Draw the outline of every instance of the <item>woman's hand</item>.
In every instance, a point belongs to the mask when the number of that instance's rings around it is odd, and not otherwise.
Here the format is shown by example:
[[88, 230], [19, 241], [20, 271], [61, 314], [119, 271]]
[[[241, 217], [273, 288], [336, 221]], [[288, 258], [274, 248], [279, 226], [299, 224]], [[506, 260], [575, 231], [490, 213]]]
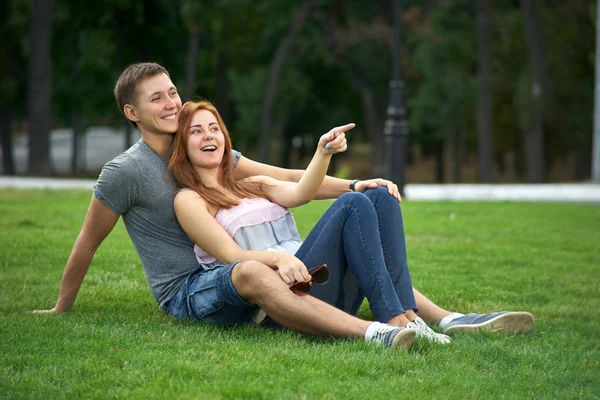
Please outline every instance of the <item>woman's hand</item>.
[[297, 282], [308, 282], [310, 279], [307, 269], [303, 262], [293, 255], [283, 252], [277, 252], [274, 254], [275, 258], [275, 264], [283, 281], [290, 286]]
[[343, 152], [347, 150], [347, 141], [345, 136], [345, 132], [355, 127], [355, 123], [351, 123], [346, 125], [334, 128], [327, 133], [321, 136], [319, 140], [318, 147], [319, 150], [323, 149], [324, 150], [331, 154]]
[[355, 191], [363, 193], [369, 189], [373, 189], [379, 186], [386, 187], [389, 194], [398, 200], [398, 202], [401, 202], [401, 197], [397, 185], [392, 182], [391, 181], [379, 178], [374, 179], [364, 180], [358, 181], [355, 185]]

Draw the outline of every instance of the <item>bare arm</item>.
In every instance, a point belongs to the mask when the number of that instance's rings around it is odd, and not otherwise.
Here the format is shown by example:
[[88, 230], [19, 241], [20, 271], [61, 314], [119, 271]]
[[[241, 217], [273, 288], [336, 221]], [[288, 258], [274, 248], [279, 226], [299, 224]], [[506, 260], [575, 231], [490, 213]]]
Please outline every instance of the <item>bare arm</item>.
[[[235, 170], [235, 178], [239, 180], [254, 176], [268, 176], [282, 182], [295, 182], [299, 183], [298, 189], [301, 194], [312, 192], [317, 194], [311, 194], [310, 198], [301, 198], [303, 204], [314, 198], [319, 199], [336, 198], [348, 191], [350, 181], [329, 177], [324, 178], [320, 176], [315, 181], [316, 172], [320, 172], [324, 166], [323, 176], [325, 176], [326, 171], [329, 164], [329, 157], [335, 152], [330, 152], [329, 149], [335, 149], [339, 152], [347, 150], [346, 143], [345, 132], [356, 126], [352, 123], [334, 128], [320, 138], [316, 153], [306, 171], [302, 170], [289, 170], [255, 162], [244, 157], [241, 157]], [[328, 144], [327, 150], [323, 147]], [[313, 190], [314, 184], [318, 185]]]
[[[279, 181], [299, 182], [305, 172], [304, 170], [286, 169], [265, 164], [254, 161], [242, 156], [235, 170], [235, 179], [243, 179], [253, 176], [262, 175], [271, 177]], [[348, 191], [350, 180], [341, 179], [328, 176], [325, 177], [314, 198], [318, 200], [337, 198]]]
[[304, 264], [295, 257], [287, 253], [246, 250], [242, 249], [215, 219], [209, 211], [206, 201], [195, 192], [191, 190], [183, 190], [176, 195], [174, 205], [177, 218], [182, 227], [192, 241], [219, 261], [230, 264], [240, 260], [253, 260], [261, 262], [274, 269], [279, 269], [282, 278], [288, 285], [296, 281], [304, 281], [310, 279]]
[[273, 202], [285, 207], [297, 207], [307, 203], [314, 198], [320, 186], [321, 186], [331, 160], [331, 156], [336, 153], [343, 152], [347, 149], [347, 144], [344, 131], [352, 128], [355, 124], [350, 124], [343, 127], [335, 129], [321, 137], [317, 146], [316, 152], [299, 182], [280, 181], [267, 176], [258, 176], [247, 178], [247, 181], [257, 182], [262, 184], [262, 191], [266, 193]]
[[[234, 171], [235, 175], [235, 179], [239, 180], [254, 176], [267, 176], [283, 182], [299, 182], [306, 170], [286, 169], [265, 164], [254, 161], [242, 156], [239, 161]], [[335, 178], [326, 175], [314, 197], [316, 200], [337, 198], [349, 191], [350, 180]], [[401, 201], [397, 186], [392, 182], [388, 180], [378, 178], [360, 181], [355, 185], [355, 191], [364, 192], [369, 189], [379, 186], [383, 186], [387, 187], [389, 194]]]
[[64, 271], [60, 286], [59, 298], [54, 308], [50, 310], [36, 310], [35, 313], [62, 313], [70, 311], [75, 301], [83, 280], [88, 270], [95, 252], [106, 237], [112, 230], [120, 217], [108, 208], [94, 196], [93, 196], [82, 226], [81, 230], [76, 240]]

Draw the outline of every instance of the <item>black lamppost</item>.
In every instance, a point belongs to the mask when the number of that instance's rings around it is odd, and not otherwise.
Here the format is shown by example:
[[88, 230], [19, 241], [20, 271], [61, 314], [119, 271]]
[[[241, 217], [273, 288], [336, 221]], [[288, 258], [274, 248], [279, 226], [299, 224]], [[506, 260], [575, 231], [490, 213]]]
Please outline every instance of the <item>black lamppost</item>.
[[403, 107], [402, 96], [404, 83], [401, 79], [401, 5], [400, 0], [393, 0], [394, 28], [393, 65], [393, 74], [392, 79], [389, 83], [389, 105], [387, 109], [387, 119], [384, 126], [384, 134], [386, 146], [386, 178], [397, 184], [401, 195], [404, 195], [406, 146], [408, 131], [405, 108]]

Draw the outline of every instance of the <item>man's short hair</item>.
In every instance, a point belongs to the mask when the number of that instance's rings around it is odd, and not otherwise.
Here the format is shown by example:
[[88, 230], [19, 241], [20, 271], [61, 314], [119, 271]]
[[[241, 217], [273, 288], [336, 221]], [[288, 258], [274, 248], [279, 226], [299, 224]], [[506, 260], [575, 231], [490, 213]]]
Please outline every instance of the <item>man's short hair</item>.
[[[139, 83], [145, 79], [153, 77], [161, 73], [163, 73], [169, 76], [169, 74], [165, 68], [158, 64], [154, 63], [137, 63], [131, 65], [124, 70], [115, 84], [114, 93], [117, 104], [121, 112], [124, 116], [124, 106], [127, 104], [135, 105], [137, 100], [137, 95], [136, 90]], [[128, 119], [135, 129], [137, 127], [137, 123]]]

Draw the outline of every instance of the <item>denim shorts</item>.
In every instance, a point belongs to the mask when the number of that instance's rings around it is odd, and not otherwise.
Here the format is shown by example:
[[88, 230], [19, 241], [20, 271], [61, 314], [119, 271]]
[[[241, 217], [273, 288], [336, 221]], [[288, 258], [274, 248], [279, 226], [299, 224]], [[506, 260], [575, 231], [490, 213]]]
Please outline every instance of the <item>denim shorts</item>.
[[222, 325], [233, 325], [251, 323], [256, 316], [260, 309], [257, 305], [250, 304], [240, 297], [233, 284], [231, 276], [233, 269], [240, 261], [233, 264], [225, 265], [217, 265], [210, 269], [204, 269], [201, 265], [186, 278], [182, 286], [169, 302], [167, 306], [167, 312], [177, 318], [190, 319]]

